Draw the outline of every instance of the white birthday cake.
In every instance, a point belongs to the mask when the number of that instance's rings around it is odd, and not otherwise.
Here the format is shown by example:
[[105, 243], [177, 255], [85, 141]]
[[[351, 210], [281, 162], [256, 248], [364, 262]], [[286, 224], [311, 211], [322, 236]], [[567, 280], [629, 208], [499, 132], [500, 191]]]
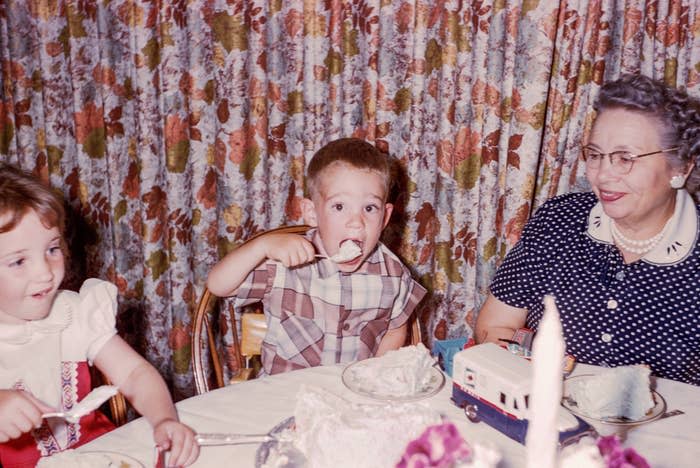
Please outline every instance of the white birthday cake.
[[322, 389], [302, 388], [298, 396], [295, 414], [297, 445], [302, 452], [307, 455], [310, 468], [324, 468], [332, 466], [344, 466], [360, 468], [385, 467], [394, 466], [400, 458], [407, 444], [421, 434], [426, 427], [442, 422], [438, 412], [422, 404], [400, 404], [390, 405], [356, 404], [347, 401]]
[[262, 468], [273, 468], [286, 466], [290, 453], [289, 442], [304, 455], [307, 468], [386, 468], [416, 466], [412, 462], [419, 457], [426, 467], [447, 465], [438, 463], [426, 463], [430, 457], [437, 457], [442, 462], [451, 456], [454, 463], [449, 465], [462, 468], [480, 467], [489, 468], [497, 466], [501, 456], [495, 448], [478, 445], [472, 447], [466, 444], [452, 424], [445, 421], [437, 411], [422, 403], [366, 404], [352, 403], [323, 389], [312, 387], [302, 387], [298, 393], [295, 411], [295, 428], [278, 435], [280, 442], [271, 448]]

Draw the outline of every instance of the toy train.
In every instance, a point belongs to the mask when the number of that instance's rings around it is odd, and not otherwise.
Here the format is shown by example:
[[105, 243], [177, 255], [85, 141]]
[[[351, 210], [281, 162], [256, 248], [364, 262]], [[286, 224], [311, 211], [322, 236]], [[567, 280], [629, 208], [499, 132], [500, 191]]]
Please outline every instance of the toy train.
[[[532, 386], [532, 363], [493, 343], [484, 343], [459, 351], [453, 358], [453, 385], [452, 400], [458, 406], [463, 408], [468, 419], [473, 422], [483, 421], [513, 439], [524, 445], [528, 427], [529, 397]], [[586, 435], [596, 436], [596, 431], [587, 423], [562, 407], [558, 414], [559, 444], [564, 446], [574, 443]]]

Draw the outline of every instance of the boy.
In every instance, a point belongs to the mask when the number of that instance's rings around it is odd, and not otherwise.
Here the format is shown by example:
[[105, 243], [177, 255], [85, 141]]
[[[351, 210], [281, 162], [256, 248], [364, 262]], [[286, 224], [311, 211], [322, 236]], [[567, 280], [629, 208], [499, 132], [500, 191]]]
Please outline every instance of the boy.
[[[365, 141], [354, 138], [344, 138], [328, 143], [313, 156], [307, 171], [307, 197], [301, 202], [304, 222], [313, 228], [305, 235], [278, 233], [263, 234], [232, 251], [213, 268], [208, 277], [208, 288], [218, 296], [236, 295], [235, 307], [262, 301], [268, 325], [262, 348], [262, 373], [271, 374], [313, 366], [349, 362], [378, 356], [404, 345], [408, 318], [427, 291], [412, 279], [408, 270], [392, 252], [378, 241], [394, 207], [387, 199], [391, 181], [390, 158]], [[354, 258], [336, 263], [329, 258], [338, 253], [343, 242], [354, 242], [362, 252]]]

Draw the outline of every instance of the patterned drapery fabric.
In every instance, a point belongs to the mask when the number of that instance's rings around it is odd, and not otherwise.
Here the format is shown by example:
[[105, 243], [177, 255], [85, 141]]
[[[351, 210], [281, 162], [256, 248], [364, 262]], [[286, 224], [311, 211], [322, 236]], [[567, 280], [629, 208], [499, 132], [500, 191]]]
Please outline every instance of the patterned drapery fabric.
[[120, 332], [169, 379], [177, 399], [193, 393], [190, 366], [190, 319], [210, 268], [226, 251], [254, 233], [274, 226], [299, 222], [305, 165], [316, 150], [329, 140], [347, 135], [365, 138], [398, 158], [404, 171], [395, 216], [384, 238], [430, 291], [419, 312], [427, 340], [469, 335], [497, 264], [517, 239], [532, 210], [554, 194], [586, 189], [578, 152], [592, 120], [591, 105], [602, 82], [626, 72], [639, 71], [700, 95], [700, 8], [695, 0], [449, 1], [342, 0], [333, 2], [189, 0], [179, 1], [114, 0], [107, 2], [64, 0], [4, 0], [0, 5], [0, 157], [38, 173], [64, 194], [71, 211], [72, 268], [68, 283], [73, 287], [89, 275], [112, 280], [121, 291]]

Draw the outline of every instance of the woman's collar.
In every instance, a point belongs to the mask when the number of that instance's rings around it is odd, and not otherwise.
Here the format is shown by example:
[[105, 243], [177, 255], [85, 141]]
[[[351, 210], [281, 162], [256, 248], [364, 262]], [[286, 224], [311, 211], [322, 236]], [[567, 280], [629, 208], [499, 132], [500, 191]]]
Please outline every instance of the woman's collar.
[[[677, 190], [675, 208], [666, 233], [655, 247], [640, 259], [645, 262], [658, 265], [672, 265], [683, 261], [692, 253], [698, 234], [698, 216], [696, 207], [693, 200], [686, 190]], [[587, 233], [594, 240], [608, 244], [614, 244], [611, 232], [611, 219], [604, 211], [602, 205], [599, 201], [591, 210], [589, 216]]]

